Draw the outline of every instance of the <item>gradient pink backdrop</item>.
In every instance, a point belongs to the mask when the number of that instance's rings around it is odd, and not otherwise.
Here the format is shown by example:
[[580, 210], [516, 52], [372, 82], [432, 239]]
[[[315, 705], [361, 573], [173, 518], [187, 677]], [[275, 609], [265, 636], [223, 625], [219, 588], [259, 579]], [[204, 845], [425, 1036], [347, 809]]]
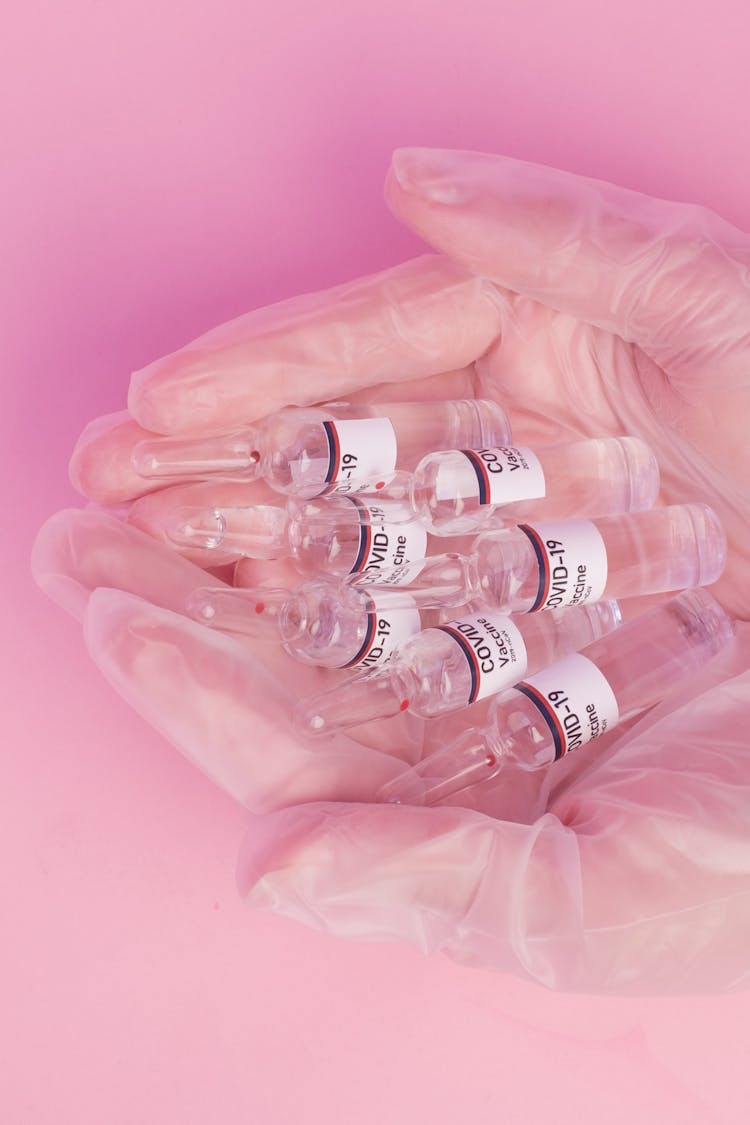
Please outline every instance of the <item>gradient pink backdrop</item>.
[[0, 46], [2, 450], [4, 763], [0, 831], [4, 915], [0, 939], [0, 1102], [4, 1123], [286, 1123], [558, 1122], [737, 1123], [747, 1120], [749, 996], [644, 1002], [550, 995], [535, 986], [422, 958], [401, 947], [347, 944], [245, 909], [234, 894], [233, 862], [246, 817], [127, 709], [88, 663], [78, 629], [36, 591], [27, 574], [34, 528], [54, 509], [79, 502], [65, 478], [68, 451], [86, 419], [123, 406], [129, 371], [251, 306], [392, 264], [419, 249], [381, 204], [381, 182], [392, 147], [412, 143], [501, 151], [710, 206], [750, 229], [748, 0], [522, 0], [384, 0], [366, 6], [356, 0], [58, 2], [25, 0], [6, 9]]

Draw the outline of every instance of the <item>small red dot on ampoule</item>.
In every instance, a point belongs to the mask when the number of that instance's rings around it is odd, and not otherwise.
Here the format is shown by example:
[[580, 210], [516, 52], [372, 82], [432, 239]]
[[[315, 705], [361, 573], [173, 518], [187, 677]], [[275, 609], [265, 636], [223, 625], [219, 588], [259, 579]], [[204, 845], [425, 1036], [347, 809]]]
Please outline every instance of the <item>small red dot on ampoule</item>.
[[496, 757], [492, 754], [488, 754], [485, 760], [488, 767], [492, 767], [496, 765]]
[[385, 487], [385, 483], [384, 481], [380, 481], [375, 484], [375, 489], [379, 490]]
[[403, 712], [408, 709], [409, 705], [409, 699], [405, 699], [401, 701], [399, 708], [400, 711]]
[[262, 601], [255, 604], [255, 610], [256, 614], [262, 614], [265, 609], [265, 605]]
[[260, 454], [258, 450], [251, 451], [249, 456], [251, 461], [255, 463], [259, 462], [260, 458]]

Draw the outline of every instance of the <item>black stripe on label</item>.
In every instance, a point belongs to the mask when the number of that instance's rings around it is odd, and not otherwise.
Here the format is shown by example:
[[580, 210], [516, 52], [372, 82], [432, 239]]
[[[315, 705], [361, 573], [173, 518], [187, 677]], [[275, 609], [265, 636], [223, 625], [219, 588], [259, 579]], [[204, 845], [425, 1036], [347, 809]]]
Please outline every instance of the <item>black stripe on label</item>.
[[357, 573], [364, 569], [365, 564], [370, 552], [372, 541], [372, 529], [370, 525], [365, 523], [360, 525], [360, 537], [357, 557], [350, 573]]
[[477, 478], [479, 490], [479, 501], [480, 505], [486, 505], [490, 503], [490, 492], [489, 479], [485, 465], [479, 456], [473, 450], [462, 450], [462, 451], [471, 464]]
[[371, 548], [372, 538], [372, 528], [369, 509], [356, 497], [350, 495], [345, 497], [355, 508], [357, 512], [360, 526], [359, 533], [359, 543], [355, 561], [350, 571], [352, 574], [357, 573], [363, 569]]
[[531, 685], [523, 681], [515, 685], [515, 689], [524, 694], [537, 709], [549, 728], [555, 747], [555, 761], [559, 760], [565, 753], [565, 739], [558, 718], [550, 706], [548, 700]]
[[470, 704], [476, 701], [481, 680], [480, 670], [476, 654], [471, 646], [460, 632], [449, 626], [437, 626], [437, 628], [444, 632], [456, 642], [466, 658], [470, 673], [471, 685], [468, 703]]
[[527, 536], [533, 548], [537, 561], [539, 573], [538, 587], [535, 600], [528, 612], [533, 612], [539, 609], [544, 603], [548, 593], [550, 572], [549, 567], [549, 561], [538, 534], [535, 530], [527, 525], [518, 525], [519, 530]]
[[376, 612], [368, 612], [366, 634], [362, 644], [356, 655], [349, 661], [340, 667], [347, 668], [351, 667], [362, 661], [367, 655], [371, 647], [375, 635], [377, 616]]

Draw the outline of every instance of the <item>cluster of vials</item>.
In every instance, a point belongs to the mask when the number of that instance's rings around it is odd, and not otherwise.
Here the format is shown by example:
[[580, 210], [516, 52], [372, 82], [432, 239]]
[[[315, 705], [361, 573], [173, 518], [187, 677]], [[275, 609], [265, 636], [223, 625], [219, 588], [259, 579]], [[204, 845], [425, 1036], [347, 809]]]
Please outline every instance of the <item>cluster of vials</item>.
[[[291, 557], [304, 578], [291, 589], [207, 587], [194, 594], [188, 611], [207, 625], [277, 643], [302, 662], [351, 670], [327, 691], [299, 702], [294, 719], [306, 736], [319, 737], [408, 710], [428, 720], [493, 697], [486, 719], [403, 773], [379, 795], [384, 799], [431, 804], [496, 776], [508, 760], [529, 770], [544, 767], [655, 704], [725, 647], [733, 633], [732, 622], [704, 587], [719, 578], [726, 559], [726, 538], [716, 514], [703, 503], [655, 507], [660, 486], [657, 460], [646, 442], [631, 436], [590, 439], [537, 448], [514, 445], [505, 411], [491, 400], [288, 407], [257, 426], [218, 438], [149, 441], [136, 448], [135, 467], [147, 478], [199, 477], [262, 478], [285, 499], [274, 505], [180, 509], [168, 531], [176, 545], [268, 559]], [[623, 625], [616, 598], [683, 591]]]

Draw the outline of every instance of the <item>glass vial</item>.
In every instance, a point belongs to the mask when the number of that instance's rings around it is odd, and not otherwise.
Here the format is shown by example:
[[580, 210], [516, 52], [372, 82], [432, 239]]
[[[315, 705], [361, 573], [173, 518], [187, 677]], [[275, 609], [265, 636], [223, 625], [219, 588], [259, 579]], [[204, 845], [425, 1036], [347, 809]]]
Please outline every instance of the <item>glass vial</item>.
[[406, 711], [428, 718], [456, 711], [506, 688], [528, 672], [544, 666], [563, 654], [577, 650], [620, 625], [620, 613], [616, 602], [601, 602], [594, 604], [518, 620], [485, 608], [424, 630], [399, 645], [380, 675], [357, 677], [311, 699], [303, 700], [296, 710], [294, 718], [302, 730], [311, 735], [321, 735]]
[[411, 403], [385, 403], [363, 404], [332, 403], [321, 406], [286, 408], [266, 419], [262, 427], [260, 471], [271, 487], [281, 492], [310, 497], [326, 492], [347, 493], [377, 490], [396, 469], [411, 471], [425, 454], [437, 449], [477, 448], [509, 441], [510, 428], [506, 415], [498, 404], [489, 400], [458, 400]]
[[654, 706], [726, 647], [733, 636], [733, 623], [717, 601], [705, 590], [688, 591], [624, 625], [613, 634], [523, 680], [493, 699], [486, 728], [469, 730], [387, 784], [376, 796], [380, 800], [432, 805], [468, 788], [495, 779], [507, 761], [529, 770], [547, 767], [581, 746], [614, 729], [620, 723]]
[[590, 439], [533, 450], [516, 446], [476, 449], [455, 449], [427, 454], [415, 469], [412, 485], [412, 504], [431, 532], [437, 535], [457, 535], [534, 520], [600, 516], [645, 510], [653, 506], [659, 491], [659, 471], [655, 456], [645, 442], [633, 437]]
[[[407, 579], [409, 592], [418, 606], [457, 606], [480, 601], [504, 612], [520, 613], [579, 605], [605, 598], [623, 598], [697, 587], [714, 583], [722, 573], [726, 559], [726, 536], [717, 515], [705, 504], [665, 506], [642, 512], [585, 520], [540, 521], [482, 534], [475, 541], [471, 555], [449, 554], [435, 555], [416, 566], [401, 568], [395, 578]], [[351, 578], [357, 586], [367, 586], [369, 579], [366, 573]], [[388, 571], [378, 574], [379, 582], [389, 581]]]
[[180, 548], [212, 550], [259, 559], [292, 558], [302, 575], [359, 576], [376, 585], [382, 573], [384, 585], [399, 585], [408, 579], [408, 564], [426, 557], [427, 531], [415, 516], [408, 500], [408, 474], [396, 473], [399, 484], [389, 483], [383, 495], [351, 496], [334, 495], [304, 502], [289, 496], [286, 505], [260, 505], [241, 507], [179, 508], [165, 520], [165, 533]]

